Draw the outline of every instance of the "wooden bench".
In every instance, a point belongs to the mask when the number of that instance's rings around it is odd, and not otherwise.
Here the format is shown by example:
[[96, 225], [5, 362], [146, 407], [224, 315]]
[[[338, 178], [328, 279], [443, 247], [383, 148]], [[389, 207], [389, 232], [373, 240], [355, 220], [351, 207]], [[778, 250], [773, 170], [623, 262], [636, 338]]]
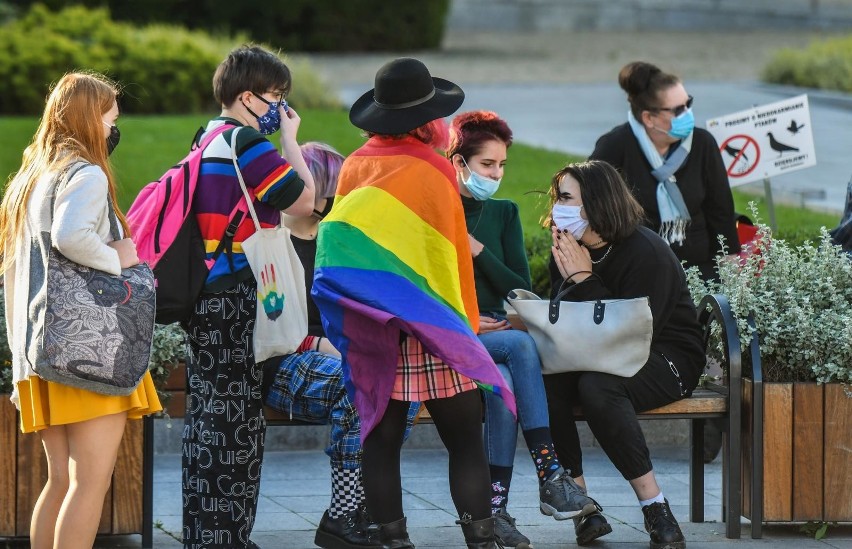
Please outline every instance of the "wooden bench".
[[[725, 370], [724, 382], [707, 384], [696, 390], [691, 397], [638, 415], [639, 419], [690, 419], [690, 522], [704, 522], [704, 488], [703, 431], [705, 420], [713, 418], [724, 418], [726, 427], [723, 448], [723, 482], [722, 517], [726, 524], [726, 538], [740, 538], [742, 457], [741, 450], [742, 383], [741, 374], [742, 370], [741, 351], [737, 326], [726, 298], [720, 295], [708, 295], [699, 304], [699, 320], [703, 328], [705, 348], [710, 340], [711, 329], [715, 325], [720, 330], [724, 348], [722, 360]], [[143, 514], [142, 547], [152, 548], [153, 530], [153, 467], [154, 461], [153, 418], [144, 418], [143, 492]], [[267, 407], [265, 412], [268, 425], [280, 425], [295, 426], [316, 424], [290, 420], [287, 416]], [[177, 400], [169, 403], [168, 409], [171, 417], [182, 417], [184, 399], [179, 388], [175, 393]], [[583, 420], [582, 410], [577, 409], [574, 414], [577, 419]], [[420, 418], [423, 423], [431, 421], [427, 413]], [[730, 395], [738, 396], [731, 400]]]

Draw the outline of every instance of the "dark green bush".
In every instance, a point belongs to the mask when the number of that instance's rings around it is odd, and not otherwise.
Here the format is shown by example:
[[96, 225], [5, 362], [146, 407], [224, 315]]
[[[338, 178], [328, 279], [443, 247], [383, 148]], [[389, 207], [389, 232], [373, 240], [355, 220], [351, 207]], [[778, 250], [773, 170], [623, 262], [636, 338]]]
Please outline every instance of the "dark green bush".
[[532, 291], [542, 298], [549, 298], [550, 292], [550, 278], [549, 271], [550, 251], [552, 243], [552, 238], [550, 232], [544, 229], [540, 229], [534, 233], [525, 235], [525, 244], [531, 275]]
[[[7, 394], [12, 392], [12, 371], [11, 369], [12, 359], [11, 351], [8, 344], [5, 315], [0, 315], [0, 394]], [[4, 288], [0, 285], [0, 305], [5, 306], [5, 293]]]
[[214, 108], [210, 83], [213, 72], [228, 48], [214, 43], [206, 34], [173, 27], [147, 27], [139, 30], [127, 24], [112, 22], [106, 9], [90, 10], [77, 6], [54, 13], [37, 4], [23, 18], [0, 28], [0, 114], [36, 114], [41, 112], [50, 85], [67, 72], [75, 70], [92, 70], [103, 73], [128, 86], [128, 94], [122, 105], [123, 111], [135, 113], [185, 113]]
[[[80, 6], [72, 6], [55, 13], [40, 5], [35, 5], [25, 16], [0, 28], [0, 114], [39, 114], [50, 86], [64, 74], [74, 70], [93, 70], [107, 75], [125, 86], [120, 108], [127, 113], [169, 113], [182, 114], [217, 111], [219, 107], [212, 98], [212, 76], [218, 64], [232, 48], [246, 41], [241, 36], [216, 38], [202, 31], [190, 31], [175, 26], [151, 25], [141, 28], [113, 21], [105, 8], [90, 10]], [[297, 107], [325, 108], [338, 106], [339, 102], [305, 62], [297, 60], [294, 65], [290, 61], [295, 84], [289, 101]]]
[[[95, 7], [108, 7], [116, 20], [128, 21], [137, 24], [161, 22], [221, 33], [246, 32], [254, 41], [266, 43], [291, 51], [382, 51], [427, 49], [439, 47], [443, 34], [450, 0], [439, 0], [390, 2], [386, 0], [270, 0], [249, 9], [246, 3], [229, 0], [78, 0], [71, 2], [63, 0], [41, 0], [53, 9], [59, 9], [72, 3]], [[32, 0], [12, 0], [11, 3], [24, 9], [33, 4]]]

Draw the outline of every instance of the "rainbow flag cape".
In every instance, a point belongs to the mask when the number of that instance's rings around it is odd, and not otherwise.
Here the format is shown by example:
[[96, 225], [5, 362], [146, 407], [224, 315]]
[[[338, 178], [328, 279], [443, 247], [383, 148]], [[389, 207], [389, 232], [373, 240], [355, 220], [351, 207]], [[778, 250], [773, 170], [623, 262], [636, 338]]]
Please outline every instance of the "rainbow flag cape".
[[454, 172], [449, 162], [415, 138], [393, 139], [374, 137], [344, 161], [333, 209], [320, 225], [312, 295], [319, 308], [327, 337], [342, 354], [345, 382], [361, 418], [363, 440], [384, 414], [394, 384], [401, 330], [418, 339], [429, 352], [460, 373], [502, 396], [509, 409], [515, 412], [514, 397], [477, 335], [479, 319], [468, 236]]

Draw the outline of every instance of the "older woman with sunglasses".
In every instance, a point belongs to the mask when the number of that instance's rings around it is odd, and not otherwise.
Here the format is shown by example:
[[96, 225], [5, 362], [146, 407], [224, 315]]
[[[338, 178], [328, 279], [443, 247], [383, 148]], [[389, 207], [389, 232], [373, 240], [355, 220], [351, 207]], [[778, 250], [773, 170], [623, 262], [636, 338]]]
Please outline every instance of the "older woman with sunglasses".
[[[679, 78], [645, 62], [632, 62], [622, 68], [618, 77], [619, 85], [627, 94], [629, 106], [628, 122], [614, 128], [598, 140], [590, 159], [604, 160], [619, 169], [645, 213], [645, 224], [660, 234], [670, 245], [675, 254], [687, 267], [697, 266], [705, 280], [717, 277], [715, 259], [723, 248], [727, 254], [736, 254], [741, 250], [736, 230], [733, 201], [726, 170], [717, 143], [707, 130], [694, 127], [693, 97], [687, 93]], [[720, 422], [710, 421], [705, 426], [704, 462], [711, 462], [720, 451], [722, 439]], [[724, 246], [718, 240], [723, 236]]]
[[621, 69], [618, 79], [620, 87], [627, 93], [629, 106], [628, 121], [599, 138], [590, 159], [603, 160], [619, 169], [645, 213], [646, 225], [657, 232], [669, 243], [677, 257], [688, 266], [698, 266], [704, 278], [716, 277], [715, 257], [721, 249], [718, 236], [724, 237], [726, 253], [737, 254], [740, 248], [735, 226], [733, 201], [725, 167], [717, 143], [708, 131], [694, 127], [693, 100], [678, 77], [645, 62], [632, 62]]

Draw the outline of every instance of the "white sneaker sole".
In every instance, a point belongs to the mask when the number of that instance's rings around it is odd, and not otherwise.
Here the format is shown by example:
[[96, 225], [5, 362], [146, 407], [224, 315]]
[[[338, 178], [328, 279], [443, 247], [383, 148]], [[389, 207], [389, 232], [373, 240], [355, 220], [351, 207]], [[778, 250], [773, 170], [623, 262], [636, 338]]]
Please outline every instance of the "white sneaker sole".
[[554, 519], [559, 521], [587, 515], [594, 512], [598, 509], [594, 503], [587, 503], [582, 509], [574, 511], [560, 511], [553, 507], [543, 502], [540, 502], [540, 510], [542, 514], [553, 517]]

